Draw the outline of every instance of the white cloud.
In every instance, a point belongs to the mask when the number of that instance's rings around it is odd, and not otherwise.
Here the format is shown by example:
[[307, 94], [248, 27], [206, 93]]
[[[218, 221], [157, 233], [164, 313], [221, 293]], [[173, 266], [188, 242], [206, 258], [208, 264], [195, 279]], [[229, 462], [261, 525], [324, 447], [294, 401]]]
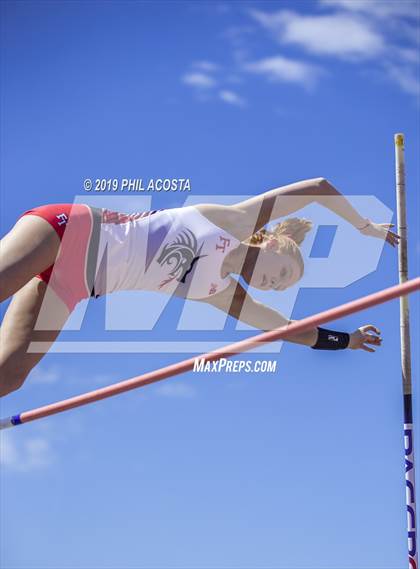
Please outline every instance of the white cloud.
[[355, 15], [339, 13], [329, 15], [309, 16], [286, 10], [271, 13], [253, 10], [250, 15], [265, 28], [272, 32], [280, 43], [296, 45], [314, 54], [336, 56], [351, 59], [367, 59], [376, 56], [382, 52], [384, 45], [382, 36], [366, 21]]
[[219, 96], [221, 100], [229, 104], [230, 104], [242, 107], [246, 104], [244, 99], [234, 92], [229, 90], [222, 90], [219, 92]]
[[[320, 7], [332, 10], [330, 14], [306, 14], [288, 10], [280, 10], [273, 12], [254, 10], [249, 12], [252, 18], [272, 35], [279, 44], [295, 46], [317, 57], [326, 57], [332, 57], [353, 63], [368, 63], [380, 69], [383, 77], [394, 82], [406, 93], [417, 95], [419, 91], [419, 29], [420, 11], [418, 2], [407, 1], [355, 0], [319, 0]], [[298, 66], [289, 66], [274, 57], [261, 61], [253, 70], [267, 73], [272, 79], [285, 80], [289, 76], [292, 80], [304, 82], [306, 75], [313, 84], [317, 77], [316, 71], [311, 74], [310, 62], [299, 62]], [[309, 74], [299, 67], [308, 66]]]
[[214, 78], [214, 73], [219, 72], [219, 77], [221, 67], [214, 63], [209, 61], [198, 61], [192, 63], [192, 67], [196, 69], [200, 69], [200, 71], [191, 71], [183, 76], [183, 82], [195, 88], [195, 94], [201, 102], [205, 102], [213, 100], [214, 101], [216, 97], [226, 103], [240, 107], [244, 107], [246, 103], [244, 99], [234, 91], [222, 87], [223, 84], [235, 82], [240, 82], [240, 78], [236, 75], [228, 74], [224, 78], [222, 74], [219, 81]]
[[358, 63], [363, 74], [377, 77], [379, 72], [384, 80], [391, 80], [404, 92], [417, 95], [419, 91], [419, 49], [420, 37], [419, 30], [420, 10], [418, 0], [317, 0], [318, 13], [304, 9], [306, 5], [299, 5], [299, 9], [279, 9], [272, 11], [261, 9], [251, 9], [246, 12], [256, 22], [279, 44], [289, 51], [275, 56], [254, 56], [258, 38], [258, 26], [229, 27], [224, 34], [231, 44], [232, 69], [208, 60], [195, 61], [191, 64], [190, 71], [183, 77], [183, 81], [194, 88], [195, 96], [202, 101], [213, 101], [217, 98], [231, 105], [245, 106], [245, 99], [229, 89], [229, 84], [242, 79], [245, 73], [257, 74], [271, 81], [297, 84], [307, 88], [313, 87], [323, 74], [327, 74], [331, 58], [354, 65]]
[[246, 64], [245, 69], [250, 72], [260, 74], [265, 76], [272, 81], [277, 81], [300, 84], [307, 87], [311, 87], [316, 81], [318, 77], [322, 72], [319, 68], [313, 65], [281, 56], [274, 56], [251, 63]]
[[162, 396], [167, 397], [185, 399], [191, 399], [195, 397], [196, 393], [195, 389], [189, 385], [184, 383], [178, 382], [170, 382], [163, 384], [156, 389], [157, 393]]
[[50, 443], [46, 438], [41, 436], [31, 437], [19, 442], [13, 433], [2, 433], [0, 437], [0, 463], [2, 467], [21, 472], [29, 472], [46, 468], [51, 465], [54, 459]]
[[396, 47], [393, 51], [395, 56], [409, 63], [413, 63], [416, 64], [420, 63], [420, 53], [418, 49], [410, 48], [400, 48]]
[[420, 79], [418, 71], [410, 67], [391, 63], [387, 63], [385, 66], [388, 72], [389, 78], [399, 85], [402, 90], [408, 93], [416, 96], [420, 96]]
[[[381, 58], [378, 62], [390, 80], [397, 84], [405, 92], [416, 96], [420, 95], [419, 54], [419, 37], [420, 4], [416, 1], [386, 1], [378, 0], [374, 1], [366, 0], [320, 0], [322, 6], [339, 9], [363, 15], [366, 21], [370, 20], [380, 27], [383, 36], [387, 38], [386, 45]], [[403, 39], [401, 46], [397, 43]]]
[[192, 66], [197, 69], [199, 69], [202, 71], [209, 73], [217, 71], [220, 67], [218, 64], [209, 61], [203, 60], [199, 61], [193, 62]]
[[199, 72], [191, 72], [184, 75], [182, 79], [184, 83], [188, 84], [188, 85], [202, 89], [208, 89], [214, 87], [216, 83], [215, 79], [209, 75], [205, 73]]
[[419, 5], [417, 0], [344, 0], [320, 0], [320, 4], [327, 7], [339, 8], [353, 12], [358, 12], [367, 14], [381, 18], [385, 18], [394, 16], [398, 17], [419, 18], [420, 14]]

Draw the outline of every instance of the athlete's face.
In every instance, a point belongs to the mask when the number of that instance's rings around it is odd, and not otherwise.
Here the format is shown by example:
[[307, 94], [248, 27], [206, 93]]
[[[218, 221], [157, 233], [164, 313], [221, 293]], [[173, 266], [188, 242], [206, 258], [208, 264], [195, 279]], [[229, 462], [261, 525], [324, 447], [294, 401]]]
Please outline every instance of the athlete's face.
[[244, 277], [252, 287], [262, 290], [277, 290], [282, 291], [294, 285], [301, 277], [301, 271], [298, 262], [291, 256], [270, 250], [266, 248], [262, 248], [253, 270]]

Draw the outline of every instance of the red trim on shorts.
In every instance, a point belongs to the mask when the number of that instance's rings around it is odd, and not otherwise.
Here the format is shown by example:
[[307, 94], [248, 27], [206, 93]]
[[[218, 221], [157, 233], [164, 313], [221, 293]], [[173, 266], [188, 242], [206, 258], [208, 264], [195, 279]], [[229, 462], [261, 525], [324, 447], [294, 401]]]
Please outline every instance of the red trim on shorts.
[[[55, 230], [61, 243], [73, 204], [51, 204], [34, 208], [23, 213], [21, 217], [28, 215], [38, 216], [48, 222]], [[45, 271], [35, 276], [47, 283], [49, 283], [54, 265], [50, 265]]]
[[21, 216], [34, 215], [46, 220], [55, 230], [60, 240], [60, 250], [54, 264], [35, 276], [48, 284], [71, 311], [79, 301], [90, 296], [86, 280], [86, 269], [90, 240], [92, 234], [93, 224], [92, 212], [88, 205], [81, 204], [53, 204], [38, 207], [27, 211]]

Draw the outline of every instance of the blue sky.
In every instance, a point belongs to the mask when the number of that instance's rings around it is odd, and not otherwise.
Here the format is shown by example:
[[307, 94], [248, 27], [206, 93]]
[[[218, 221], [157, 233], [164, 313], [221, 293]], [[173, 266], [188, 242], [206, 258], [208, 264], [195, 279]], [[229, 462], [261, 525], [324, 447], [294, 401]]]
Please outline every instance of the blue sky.
[[[418, 275], [419, 135], [418, 3], [329, 0], [300, 2], [2, 2], [1, 151], [1, 234], [7, 232], [22, 212], [39, 204], [97, 199], [82, 189], [85, 178], [191, 178], [190, 200], [231, 200], [309, 177], [325, 176], [346, 195], [375, 197], [382, 202], [360, 202], [369, 216], [395, 211], [393, 134], [405, 132], [410, 243], [410, 275]], [[382, 329], [385, 344], [375, 355], [361, 352], [323, 353], [288, 344], [272, 357], [278, 362], [277, 374], [191, 374], [8, 432], [2, 439], [1, 502], [1, 565], [5, 568], [164, 568], [401, 569], [407, 566], [406, 552], [398, 302], [393, 302], [331, 324], [349, 332], [370, 321]], [[50, 353], [21, 390], [1, 401], [2, 417], [124, 379], [186, 357], [184, 353]], [[62, 332], [62, 341], [213, 341], [224, 344], [250, 335], [229, 321], [224, 330], [177, 331], [183, 301], [171, 301], [154, 330], [104, 330], [105, 300], [89, 303], [81, 329]], [[348, 285], [315, 285], [310, 280], [290, 297], [268, 296], [265, 302], [293, 307], [293, 317], [298, 319], [397, 283], [397, 255], [391, 248], [375, 249], [378, 267]], [[411, 297], [415, 417], [419, 423], [418, 297]], [[351, 258], [343, 256], [339, 270], [358, 268], [371, 244], [347, 227]], [[182, 206], [187, 196], [177, 192], [152, 194], [153, 208]], [[137, 307], [140, 292], [124, 296], [124, 306]], [[336, 222], [314, 211], [325, 226]], [[192, 304], [188, 309], [199, 321], [199, 308]]]

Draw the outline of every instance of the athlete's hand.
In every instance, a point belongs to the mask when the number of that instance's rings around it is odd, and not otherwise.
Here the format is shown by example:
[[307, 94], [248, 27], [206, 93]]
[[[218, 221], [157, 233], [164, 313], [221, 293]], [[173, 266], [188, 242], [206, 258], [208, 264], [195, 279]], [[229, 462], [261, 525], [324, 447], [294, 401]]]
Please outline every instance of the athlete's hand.
[[382, 338], [381, 338], [379, 329], [372, 325], [366, 325], [359, 328], [354, 332], [350, 335], [350, 339], [348, 347], [350, 349], [361, 349], [368, 352], [374, 352], [377, 351], [370, 346], [380, 347], [382, 343]]
[[374, 237], [384, 240], [394, 247], [399, 244], [400, 236], [389, 229], [394, 226], [394, 224], [384, 223], [375, 223], [367, 219], [366, 221], [366, 225], [358, 230], [364, 235]]

